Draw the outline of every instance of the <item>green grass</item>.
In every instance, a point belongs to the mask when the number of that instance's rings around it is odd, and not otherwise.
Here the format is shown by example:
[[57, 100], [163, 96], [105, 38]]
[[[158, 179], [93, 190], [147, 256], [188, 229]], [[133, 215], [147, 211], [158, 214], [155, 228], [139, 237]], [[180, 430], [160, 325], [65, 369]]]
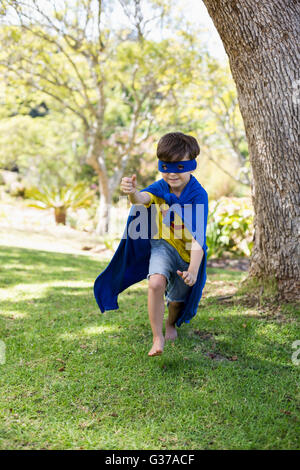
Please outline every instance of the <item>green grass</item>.
[[218, 301], [217, 297], [225, 293], [229, 285], [233, 289], [246, 274], [240, 272], [208, 269], [208, 280], [197, 316], [190, 323], [181, 326], [177, 343], [167, 344], [163, 356], [152, 358], [146, 356], [151, 345], [151, 334], [147, 313], [147, 280], [132, 286], [118, 297], [120, 309], [101, 314], [94, 300], [92, 287], [94, 280], [107, 264], [88, 257], [15, 248], [2, 247], [0, 251], [1, 273], [0, 339], [6, 343], [6, 363], [0, 366], [0, 448], [5, 449], [293, 449], [299, 448], [298, 393], [300, 367], [292, 363], [292, 343], [300, 337], [296, 321], [296, 306], [284, 305], [275, 313], [261, 307], [250, 306], [242, 302]]

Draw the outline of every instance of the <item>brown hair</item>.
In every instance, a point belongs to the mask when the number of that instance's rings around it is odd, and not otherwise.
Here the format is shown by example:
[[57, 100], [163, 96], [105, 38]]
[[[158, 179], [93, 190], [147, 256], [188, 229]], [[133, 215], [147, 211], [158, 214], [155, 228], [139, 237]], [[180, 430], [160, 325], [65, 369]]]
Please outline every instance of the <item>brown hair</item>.
[[179, 161], [187, 156], [191, 160], [195, 159], [200, 153], [200, 148], [197, 141], [194, 137], [184, 134], [180, 132], [175, 132], [171, 133], [168, 133], [161, 137], [158, 143], [157, 150], [157, 156], [159, 160], [166, 161]]

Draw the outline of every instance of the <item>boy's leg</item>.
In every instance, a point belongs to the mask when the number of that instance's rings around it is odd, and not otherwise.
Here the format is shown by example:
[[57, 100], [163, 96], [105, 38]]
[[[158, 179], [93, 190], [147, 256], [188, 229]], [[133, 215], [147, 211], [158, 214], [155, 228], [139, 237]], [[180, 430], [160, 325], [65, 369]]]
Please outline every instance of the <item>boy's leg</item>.
[[168, 317], [166, 321], [166, 327], [165, 340], [170, 340], [174, 341], [177, 337], [177, 332], [175, 324], [181, 312], [185, 302], [181, 302], [171, 301], [168, 306], [168, 310], [169, 312]]
[[166, 277], [161, 274], [154, 274], [149, 277], [148, 294], [148, 306], [149, 318], [153, 335], [153, 345], [151, 349], [148, 354], [150, 356], [154, 356], [162, 354], [164, 346], [163, 326], [164, 308], [165, 310], [164, 299], [164, 294], [166, 286]]

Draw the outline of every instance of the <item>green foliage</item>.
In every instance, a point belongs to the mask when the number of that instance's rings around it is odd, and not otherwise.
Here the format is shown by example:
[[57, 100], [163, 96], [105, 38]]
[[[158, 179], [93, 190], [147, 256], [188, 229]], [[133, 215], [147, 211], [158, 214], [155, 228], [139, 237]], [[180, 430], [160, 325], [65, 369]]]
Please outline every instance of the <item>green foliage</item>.
[[[0, 52], [0, 100], [2, 105], [0, 115], [4, 120], [0, 125], [0, 165], [7, 167], [17, 164], [29, 183], [38, 186], [45, 183], [69, 184], [84, 178], [96, 178], [79, 169], [87, 162], [86, 155], [94, 155], [96, 163], [101, 152], [108, 179], [124, 166], [124, 172], [142, 170], [142, 160], [147, 160], [140, 184], [153, 177], [155, 143], [163, 133], [178, 129], [199, 138], [203, 159], [213, 158], [220, 163], [224, 155], [235, 176], [247, 182], [248, 168], [248, 155], [244, 129], [238, 106], [236, 89], [228, 66], [220, 63], [206, 52], [200, 30], [175, 26], [174, 36], [161, 40], [142, 39], [129, 29], [104, 25], [98, 31], [92, 27], [94, 12], [89, 2], [66, 2], [62, 9], [53, 9], [52, 2], [46, 2], [49, 7], [42, 12], [34, 1], [29, 8], [34, 14], [35, 23], [25, 27], [9, 24], [9, 18], [2, 19], [8, 23], [1, 28], [0, 37], [3, 47]], [[51, 114], [42, 119], [30, 119], [25, 115], [30, 108], [39, 104], [42, 100], [46, 101]], [[166, 14], [170, 2], [154, 0], [150, 4]], [[22, 16], [23, 6], [12, 1], [11, 6]], [[94, 7], [102, 8], [101, 2]]]
[[209, 213], [207, 227], [207, 242], [210, 257], [222, 257], [223, 255], [246, 256], [250, 256], [253, 243], [253, 210], [250, 202], [248, 198], [234, 198], [222, 197], [217, 201], [210, 201], [209, 206]]
[[82, 139], [80, 127], [77, 119], [69, 113], [61, 113], [53, 110], [46, 116], [33, 119], [29, 116], [19, 115], [3, 118], [0, 122], [0, 167], [8, 169], [17, 166], [23, 181], [28, 186], [37, 186], [49, 184], [56, 185], [72, 184], [81, 179], [89, 181], [90, 177], [86, 178], [82, 171], [81, 163], [86, 150], [85, 145]]

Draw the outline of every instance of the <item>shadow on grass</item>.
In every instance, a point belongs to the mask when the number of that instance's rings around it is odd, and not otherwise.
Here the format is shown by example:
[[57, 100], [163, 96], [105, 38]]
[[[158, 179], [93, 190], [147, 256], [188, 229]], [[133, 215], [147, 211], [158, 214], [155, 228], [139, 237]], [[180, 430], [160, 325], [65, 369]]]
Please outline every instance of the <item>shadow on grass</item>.
[[207, 279], [210, 279], [211, 276], [214, 277], [216, 276], [219, 280], [236, 280], [238, 281], [246, 276], [248, 274], [244, 271], [236, 271], [231, 269], [217, 268], [209, 268], [208, 266], [207, 271]]
[[[146, 353], [152, 339], [147, 311], [146, 292], [141, 294], [141, 289], [133, 289], [129, 292], [124, 291], [119, 297], [119, 309], [102, 314], [95, 302], [91, 287], [78, 288], [68, 287], [48, 287], [39, 298], [32, 296], [25, 300], [7, 300], [2, 302], [2, 309], [7, 312], [7, 317], [1, 317], [7, 321], [11, 320], [10, 327], [2, 330], [2, 338], [9, 337], [12, 329], [16, 332], [25, 333], [30, 340], [35, 336], [35, 341], [44, 340], [43, 332], [49, 330], [50, 335], [57, 341], [62, 338], [66, 341], [77, 344], [84, 340], [110, 338], [110, 330], [121, 330], [116, 337], [122, 336], [127, 342], [129, 352], [135, 352], [142, 355]], [[290, 346], [295, 338], [287, 331], [285, 338], [286, 344], [280, 344], [275, 340], [270, 339], [264, 331], [270, 322], [266, 318], [259, 316], [253, 317], [242, 311], [236, 312], [232, 306], [219, 305], [218, 303], [204, 302], [201, 308], [189, 325], [184, 324], [178, 329], [179, 339], [175, 345], [184, 344], [184, 351], [195, 351], [194, 358], [189, 358], [189, 365], [197, 366], [199, 359], [207, 361], [212, 354], [212, 362], [227, 361], [236, 356], [239, 362], [246, 364], [253, 362], [259, 368], [280, 367], [280, 363], [275, 359], [278, 355], [291, 356], [292, 352]], [[124, 344], [116, 345], [114, 341], [107, 340], [105, 344], [106, 354], [124, 353]], [[249, 354], [250, 345], [255, 345], [255, 354]], [[281, 329], [282, 325], [273, 323], [273, 328]], [[177, 366], [171, 366], [172, 362], [168, 357], [169, 364], [173, 370]], [[20, 313], [20, 317], [12, 318], [15, 313]], [[109, 327], [107, 334], [104, 327]], [[265, 358], [261, 360], [258, 356]]]
[[22, 283], [43, 283], [49, 281], [63, 279], [75, 279], [82, 280], [84, 274], [90, 278], [93, 274], [95, 278], [99, 273], [105, 269], [107, 262], [102, 262], [91, 259], [85, 256], [65, 254], [27, 249], [23, 248], [0, 247], [0, 263], [3, 270], [0, 276], [0, 281], [2, 286], [6, 287]]

